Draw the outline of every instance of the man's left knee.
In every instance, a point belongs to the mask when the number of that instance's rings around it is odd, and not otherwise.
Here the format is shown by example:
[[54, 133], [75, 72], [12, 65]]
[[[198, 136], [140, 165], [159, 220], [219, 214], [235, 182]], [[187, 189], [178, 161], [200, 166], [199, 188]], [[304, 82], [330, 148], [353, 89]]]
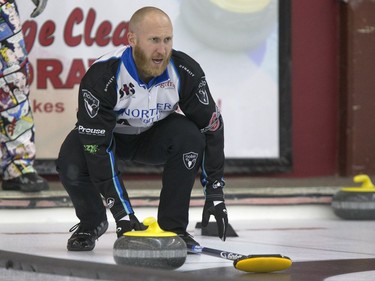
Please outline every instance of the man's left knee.
[[185, 146], [194, 148], [198, 150], [203, 150], [205, 146], [206, 139], [204, 134], [200, 132], [199, 128], [192, 122], [189, 119], [187, 123], [183, 125], [185, 126], [181, 126], [181, 129], [179, 133], [180, 137], [180, 141], [185, 144]]

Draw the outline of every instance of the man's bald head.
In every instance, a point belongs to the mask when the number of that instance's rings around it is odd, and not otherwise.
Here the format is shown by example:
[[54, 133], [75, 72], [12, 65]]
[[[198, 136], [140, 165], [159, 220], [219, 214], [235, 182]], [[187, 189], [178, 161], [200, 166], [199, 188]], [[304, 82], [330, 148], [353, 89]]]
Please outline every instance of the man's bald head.
[[169, 17], [164, 11], [160, 9], [155, 7], [148, 6], [139, 9], [133, 14], [129, 22], [129, 31], [133, 33], [137, 33], [137, 32], [141, 26], [144, 21], [150, 18], [160, 18], [167, 21], [171, 22]]
[[144, 82], [148, 82], [154, 77], [161, 75], [165, 70], [169, 63], [172, 52], [173, 40], [173, 27], [170, 18], [165, 12], [158, 8], [154, 7], [143, 7], [135, 12], [131, 18], [129, 24], [129, 30], [127, 34], [129, 44], [132, 48], [132, 53], [139, 75]]

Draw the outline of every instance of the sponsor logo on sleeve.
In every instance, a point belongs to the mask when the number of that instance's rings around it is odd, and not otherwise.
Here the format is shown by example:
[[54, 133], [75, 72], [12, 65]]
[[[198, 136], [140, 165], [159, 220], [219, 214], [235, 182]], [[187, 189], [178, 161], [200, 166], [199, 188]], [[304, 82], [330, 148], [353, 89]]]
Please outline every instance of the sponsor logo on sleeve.
[[101, 129], [87, 128], [81, 125], [79, 125], [78, 128], [78, 132], [81, 134], [89, 135], [100, 136], [105, 136], [106, 131], [105, 129]]
[[179, 68], [183, 70], [189, 75], [193, 77], [196, 75], [188, 68], [184, 65], [179, 65]]
[[99, 110], [99, 105], [100, 103], [98, 99], [91, 94], [91, 92], [85, 89], [82, 89], [82, 93], [84, 101], [85, 108], [90, 118], [94, 118], [97, 114]]
[[213, 132], [218, 130], [221, 126], [221, 119], [220, 117], [221, 115], [219, 110], [216, 106], [216, 110], [211, 116], [208, 126], [207, 126], [199, 131], [203, 132], [201, 133], [207, 133], [205, 132], [211, 131]]
[[204, 89], [199, 89], [197, 94], [196, 92], [196, 95], [198, 99], [202, 104], [207, 105], [209, 104], [209, 100], [208, 98], [207, 91]]
[[115, 199], [111, 197], [109, 197], [108, 199], [107, 197], [106, 203], [107, 201], [107, 206], [109, 209], [112, 208], [115, 202]]
[[183, 154], [183, 160], [185, 167], [189, 170], [193, 169], [196, 163], [198, 157], [198, 153], [192, 152], [187, 153]]
[[98, 145], [94, 145], [86, 144], [84, 146], [83, 144], [84, 151], [89, 153], [90, 154], [96, 154], [99, 150]]
[[207, 83], [204, 76], [198, 86], [198, 93], [197, 91], [196, 95], [198, 99], [202, 104], [207, 105], [209, 104], [209, 100], [207, 92]]
[[220, 113], [216, 112], [215, 111], [212, 115], [212, 116], [209, 123], [209, 131], [212, 131], [213, 132], [217, 130], [220, 126], [220, 118], [219, 120]]
[[110, 85], [115, 79], [115, 76], [112, 76], [108, 81], [105, 86], [105, 87], [104, 91], [107, 92]]
[[224, 180], [216, 180], [212, 185], [212, 187], [213, 189], [222, 188], [226, 185], [225, 184]]

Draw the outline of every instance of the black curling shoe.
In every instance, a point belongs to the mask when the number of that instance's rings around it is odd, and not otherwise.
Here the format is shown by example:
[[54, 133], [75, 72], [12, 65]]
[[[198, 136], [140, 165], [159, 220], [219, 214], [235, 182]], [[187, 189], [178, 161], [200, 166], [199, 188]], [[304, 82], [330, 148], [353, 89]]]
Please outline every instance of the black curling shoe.
[[194, 240], [192, 235], [191, 235], [187, 232], [183, 232], [185, 233], [178, 233], [178, 236], [183, 239], [188, 246], [188, 247], [191, 246], [200, 246], [200, 244], [196, 241]]
[[6, 191], [12, 191], [33, 192], [37, 192], [45, 190], [48, 190], [49, 188], [48, 184], [46, 180], [35, 173], [27, 173], [12, 179], [2, 181], [2, 189]]
[[95, 246], [95, 242], [99, 237], [105, 233], [108, 228], [108, 222], [109, 221], [105, 220], [98, 225], [95, 229], [88, 230], [83, 228], [80, 223], [77, 224], [70, 229], [70, 232], [76, 231], [72, 235], [68, 240], [67, 247], [68, 251], [89, 251], [93, 250]]

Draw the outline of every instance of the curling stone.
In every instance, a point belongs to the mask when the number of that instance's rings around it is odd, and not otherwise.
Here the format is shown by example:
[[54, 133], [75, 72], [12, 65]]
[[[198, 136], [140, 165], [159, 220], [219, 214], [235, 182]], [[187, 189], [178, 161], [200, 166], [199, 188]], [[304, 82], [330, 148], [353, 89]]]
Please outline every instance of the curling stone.
[[144, 220], [143, 224], [149, 227], [143, 231], [132, 231], [124, 233], [124, 235], [115, 241], [113, 253], [115, 262], [121, 265], [128, 265], [153, 268], [168, 269], [175, 269], [181, 267], [185, 262], [187, 254], [187, 246], [183, 239], [176, 234], [172, 232], [163, 231], [159, 226], [155, 218], [149, 217]]
[[362, 185], [358, 187], [345, 187], [339, 190], [333, 197], [331, 205], [336, 215], [341, 218], [351, 220], [371, 220], [375, 219], [375, 188], [373, 184], [368, 176], [362, 174], [354, 177], [354, 182], [362, 183]]

